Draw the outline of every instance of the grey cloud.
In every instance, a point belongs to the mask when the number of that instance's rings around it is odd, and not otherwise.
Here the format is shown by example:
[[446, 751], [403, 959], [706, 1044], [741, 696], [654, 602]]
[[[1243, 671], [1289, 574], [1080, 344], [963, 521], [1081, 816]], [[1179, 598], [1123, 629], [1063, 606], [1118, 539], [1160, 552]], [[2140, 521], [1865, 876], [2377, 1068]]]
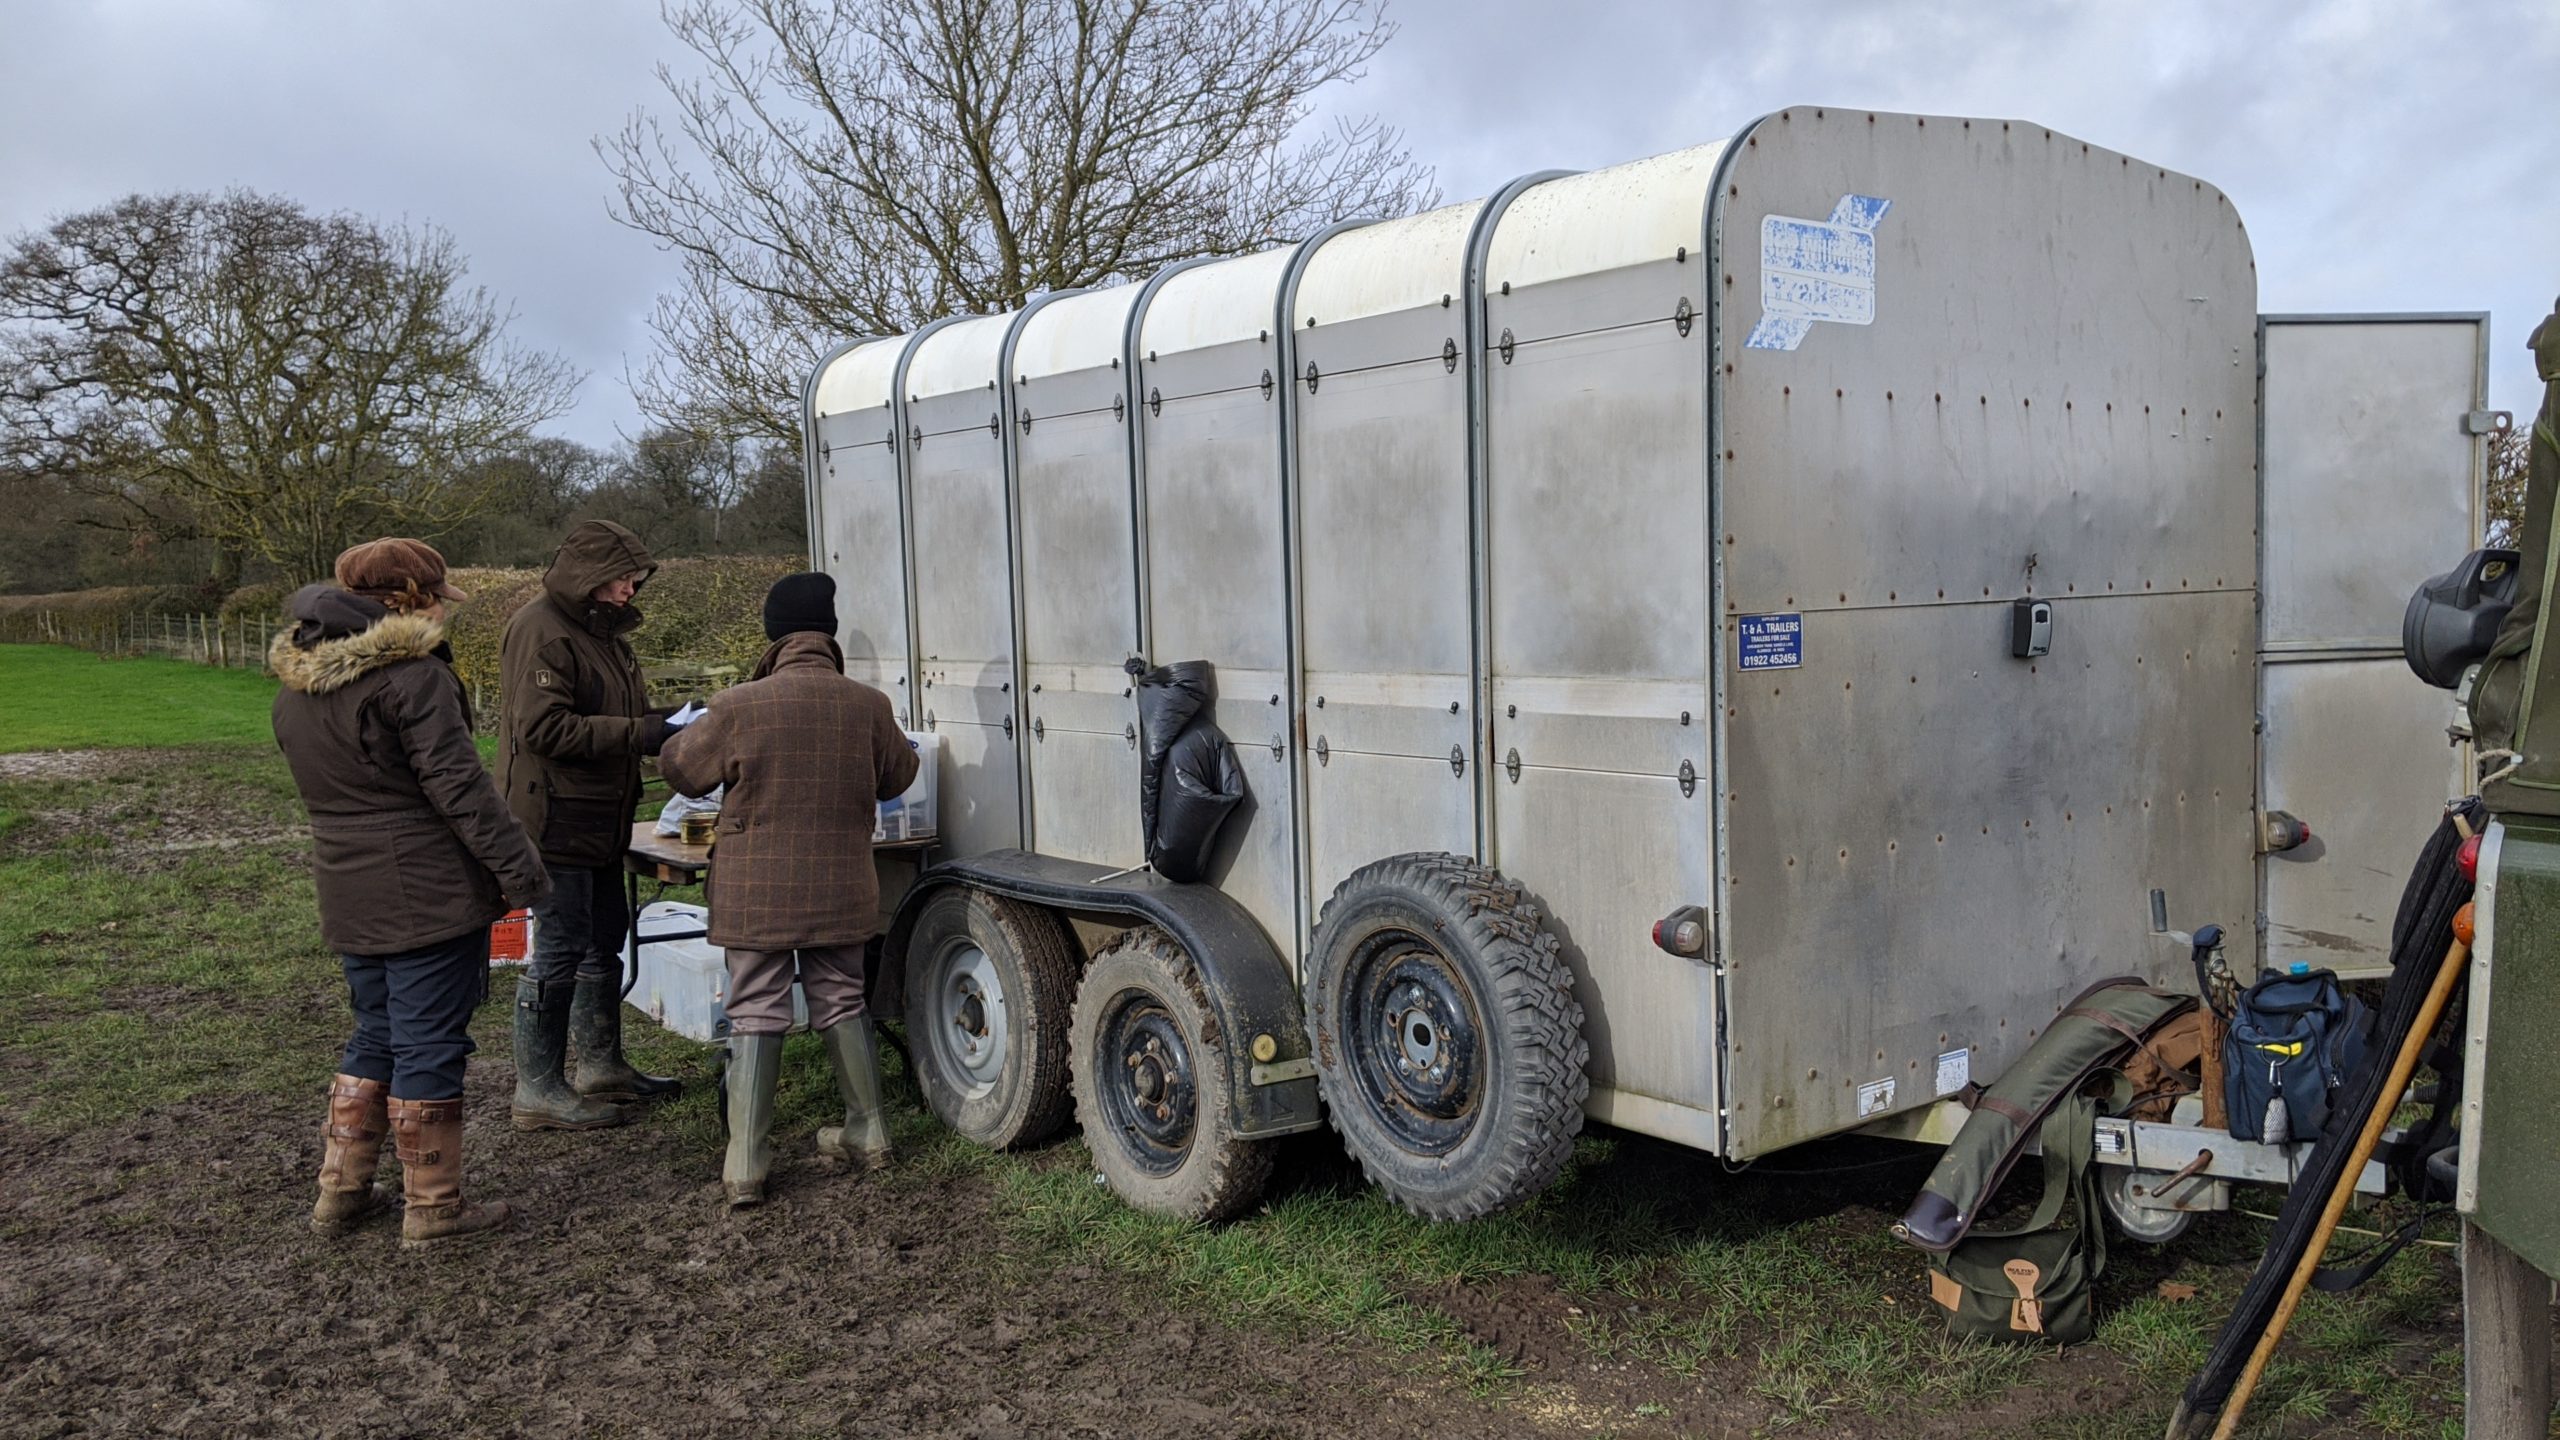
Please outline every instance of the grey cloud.
[[[2215, 182], [2251, 227], [2266, 310], [2487, 309], [2494, 313], [2494, 402], [2524, 411], [2536, 400], [2520, 343], [2560, 284], [2560, 138], [2545, 85], [2560, 68], [2560, 8], [2542, 0], [2288, 4], [1835, 0], [1831, 3], [1552, 4], [1518, 0], [1393, 0], [1402, 33], [1337, 105], [1399, 123], [1452, 199], [1480, 193], [1529, 168], [1598, 166], [1723, 136], [1758, 113], [1804, 102], [2029, 119]], [[473, 257], [475, 277], [518, 306], [520, 335], [592, 372], [565, 431], [596, 441], [635, 424], [622, 365], [647, 349], [646, 311], [672, 264], [604, 214], [608, 180], [589, 143], [658, 95], [653, 66], [681, 59], [646, 0], [445, 0], [426, 6], [17, 0], [0, 23], [0, 231], [136, 190], [252, 184], [318, 204], [444, 224]]]

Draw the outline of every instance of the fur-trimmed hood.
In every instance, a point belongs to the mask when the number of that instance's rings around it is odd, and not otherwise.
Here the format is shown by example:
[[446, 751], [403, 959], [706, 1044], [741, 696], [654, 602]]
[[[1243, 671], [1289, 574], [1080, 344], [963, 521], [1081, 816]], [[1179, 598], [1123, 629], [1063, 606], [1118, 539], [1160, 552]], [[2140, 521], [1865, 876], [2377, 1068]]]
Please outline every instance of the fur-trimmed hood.
[[[295, 596], [291, 614], [300, 623], [295, 630], [278, 635], [270, 647], [269, 666], [287, 689], [315, 695], [331, 693], [371, 672], [402, 661], [434, 657], [444, 642], [444, 624], [419, 614], [396, 613], [332, 587], [313, 586]], [[357, 606], [368, 607], [376, 614], [367, 616]]]

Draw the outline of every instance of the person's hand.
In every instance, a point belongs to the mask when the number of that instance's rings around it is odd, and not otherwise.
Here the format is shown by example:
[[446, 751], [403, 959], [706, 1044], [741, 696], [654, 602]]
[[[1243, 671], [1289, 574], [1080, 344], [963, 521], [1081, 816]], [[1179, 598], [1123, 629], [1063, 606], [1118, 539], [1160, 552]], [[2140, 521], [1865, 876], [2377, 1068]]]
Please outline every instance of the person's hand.
[[502, 886], [502, 897], [508, 908], [529, 910], [545, 903], [551, 895], [552, 886], [547, 873], [538, 873], [535, 884], [530, 893], [505, 893]]
[[667, 713], [652, 711], [643, 717], [640, 732], [641, 753], [645, 756], [654, 757], [659, 755], [671, 730]]

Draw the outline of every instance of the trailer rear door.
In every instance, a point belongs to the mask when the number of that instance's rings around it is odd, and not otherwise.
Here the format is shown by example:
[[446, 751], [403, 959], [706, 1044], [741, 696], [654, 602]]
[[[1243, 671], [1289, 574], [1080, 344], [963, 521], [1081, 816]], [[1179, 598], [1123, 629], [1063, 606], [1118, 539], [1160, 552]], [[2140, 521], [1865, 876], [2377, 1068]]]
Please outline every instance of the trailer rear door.
[[2464, 792], [2466, 755], [2447, 741], [2451, 697], [2416, 680], [2400, 657], [2400, 621], [2409, 594], [2480, 544], [2488, 317], [2476, 315], [2266, 315], [2260, 320], [2261, 808], [2306, 822], [2311, 838], [2292, 848], [2261, 854], [2258, 922], [2267, 966], [2303, 961], [2352, 975], [2387, 971], [2391, 924], [2408, 867], [2450, 798]]

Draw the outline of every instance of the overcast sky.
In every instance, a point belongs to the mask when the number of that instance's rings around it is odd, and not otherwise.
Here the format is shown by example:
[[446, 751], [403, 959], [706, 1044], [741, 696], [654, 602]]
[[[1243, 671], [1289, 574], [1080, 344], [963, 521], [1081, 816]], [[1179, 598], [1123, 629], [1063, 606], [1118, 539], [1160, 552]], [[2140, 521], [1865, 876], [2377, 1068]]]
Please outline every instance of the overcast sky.
[[[2527, 413], [2538, 400], [2521, 344], [2560, 286], [2560, 0], [2337, 0], [2333, 3], [1902, 0], [1642, 3], [1394, 0], [1402, 32], [1340, 105], [1401, 126], [1450, 199], [1478, 194], [1527, 169], [1602, 165], [1724, 136], [1756, 114], [1798, 103], [2028, 119], [2214, 182], [2230, 195], [2253, 234], [2264, 310], [2487, 310], [2493, 312], [2493, 404]], [[442, 224], [473, 259], [473, 277], [515, 305], [521, 339], [562, 353], [589, 375], [560, 431], [599, 444], [637, 424], [623, 374], [648, 351], [647, 311], [673, 264], [606, 214], [608, 178], [590, 143], [658, 96], [653, 66], [686, 60], [645, 0], [0, 0], [0, 232], [13, 233], [132, 191], [250, 186], [330, 207]]]

